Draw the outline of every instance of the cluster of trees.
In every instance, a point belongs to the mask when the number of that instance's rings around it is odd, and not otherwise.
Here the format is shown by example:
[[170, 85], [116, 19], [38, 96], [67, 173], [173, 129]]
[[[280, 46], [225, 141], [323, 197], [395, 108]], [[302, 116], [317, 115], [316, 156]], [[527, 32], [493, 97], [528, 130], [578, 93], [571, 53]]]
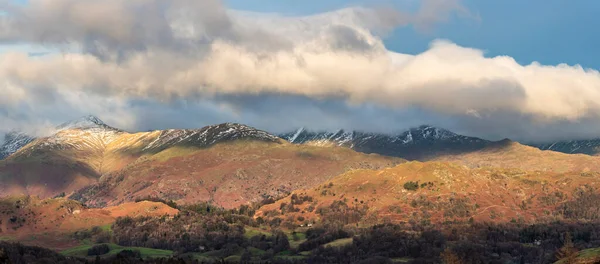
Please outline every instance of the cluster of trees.
[[[367, 206], [357, 203], [350, 205], [344, 200], [338, 200], [327, 206], [317, 208], [313, 211], [320, 219], [316, 226], [302, 228], [303, 241], [295, 241], [293, 248], [287, 234], [279, 230], [286, 222], [303, 220], [291, 220], [275, 217], [269, 222], [253, 217], [258, 206], [244, 206], [228, 210], [205, 203], [184, 206], [153, 198], [143, 198], [152, 201], [168, 203], [182, 211], [177, 216], [118, 218], [109, 233], [100, 228], [74, 233], [76, 239], [90, 239], [98, 243], [112, 242], [124, 246], [174, 250], [176, 258], [145, 260], [154, 263], [196, 263], [189, 255], [193, 253], [210, 253], [214, 261], [226, 262], [226, 257], [237, 256], [245, 263], [389, 263], [394, 259], [403, 259], [411, 263], [551, 263], [561, 258], [569, 258], [580, 249], [600, 247], [600, 226], [598, 208], [600, 197], [592, 188], [582, 187], [573, 194], [573, 201], [561, 203], [559, 211], [569, 222], [560, 222], [529, 225], [518, 223], [496, 224], [484, 223], [451, 222], [435, 225], [425, 225], [416, 223], [398, 224], [383, 224], [361, 228], [358, 224], [367, 216]], [[85, 263], [85, 260], [64, 257], [46, 249], [0, 242], [0, 263]], [[466, 197], [451, 197], [443, 207], [452, 209], [452, 214], [461, 217], [468, 217], [474, 207]], [[110, 258], [113, 262], [98, 258], [95, 263], [141, 263], [139, 252], [124, 251]], [[305, 195], [295, 195], [280, 208], [281, 213], [298, 210], [295, 206], [313, 202], [313, 198]], [[99, 245], [89, 249], [88, 256], [104, 255], [111, 249], [106, 245]], [[259, 228], [272, 228], [270, 233], [261, 231], [250, 237], [248, 230]], [[416, 200], [415, 206], [429, 208], [426, 199]], [[326, 245], [342, 238], [350, 243], [332, 246]], [[281, 258], [291, 255], [297, 258]], [[277, 216], [286, 216], [277, 212]], [[291, 229], [298, 228], [296, 224]]]
[[419, 184], [419, 181], [409, 181], [403, 184], [404, 189], [411, 191], [415, 191], [419, 189], [420, 188], [426, 188], [430, 189], [434, 187], [434, 183], [432, 182], [426, 182]]
[[201, 252], [207, 250], [217, 250], [230, 249], [232, 245], [238, 245], [242, 244], [244, 240], [245, 226], [251, 220], [242, 218], [236, 215], [229, 218], [221, 215], [204, 215], [193, 213], [180, 214], [172, 218], [167, 217], [153, 218], [148, 217], [132, 218], [127, 217], [118, 219], [113, 226], [113, 240], [118, 244], [124, 246], [145, 247], [152, 248], [173, 250], [180, 253], [193, 252]]
[[185, 206], [180, 206], [181, 213], [173, 217], [164, 216], [158, 217], [118, 218], [112, 227], [113, 242], [123, 246], [143, 247], [172, 250], [179, 254], [198, 252], [218, 252], [217, 257], [225, 257], [238, 254], [245, 251], [250, 247], [265, 251], [268, 257], [291, 248], [287, 237], [283, 232], [275, 230], [270, 235], [260, 234], [250, 237], [245, 236], [247, 227], [256, 227], [262, 223], [260, 220], [253, 219], [254, 209], [250, 206], [242, 206], [236, 209], [228, 210], [213, 206], [207, 203]]
[[50, 264], [88, 264], [92, 263], [97, 264], [111, 264], [115, 263], [132, 264], [150, 263], [151, 264], [169, 264], [192, 263], [201, 263], [200, 261], [173, 257], [167, 258], [142, 259], [139, 251], [124, 250], [112, 256], [104, 258], [97, 257], [91, 261], [87, 259], [71, 257], [66, 257], [58, 253], [51, 250], [39, 247], [27, 246], [17, 243], [0, 242], [0, 263], [5, 264], [35, 264], [39, 263]]
[[[600, 247], [600, 223], [562, 223], [558, 222], [550, 224], [526, 225], [506, 224], [502, 225], [488, 224], [479, 224], [455, 226], [448, 226], [438, 229], [415, 230], [404, 226], [390, 224], [380, 225], [362, 229], [354, 229], [353, 243], [342, 247], [326, 247], [320, 246], [314, 247], [311, 257], [307, 261], [317, 263], [387, 263], [394, 259], [406, 259], [414, 263], [553, 263], [561, 258], [572, 257], [579, 249]], [[322, 243], [330, 241], [332, 230], [319, 232], [321, 238], [314, 238], [302, 244], [307, 244], [318, 239], [323, 239]]]
[[[314, 212], [320, 217], [320, 224], [305, 231], [306, 239], [292, 249], [286, 235], [277, 229], [284, 227], [287, 219], [274, 216], [273, 221], [266, 222], [261, 218], [253, 219], [255, 212], [259, 205], [243, 206], [228, 211], [207, 203], [182, 206], [172, 205], [182, 211], [175, 217], [120, 218], [113, 226], [112, 241], [123, 246], [132, 246], [174, 250], [178, 254], [213, 251], [221, 258], [236, 254], [247, 260], [257, 258], [250, 258], [249, 247], [267, 252], [261, 256], [261, 260], [272, 260], [279, 252], [311, 252], [311, 256], [303, 260], [318, 263], [363, 262], [368, 263], [385, 262], [395, 258], [405, 258], [417, 263], [437, 263], [454, 260], [458, 263], [549, 263], [557, 260], [558, 250], [566, 244], [565, 234], [571, 234], [572, 242], [569, 252], [592, 247], [600, 247], [600, 226], [595, 221], [598, 214], [593, 212], [600, 202], [600, 195], [588, 188], [582, 187], [573, 196], [572, 202], [562, 203], [561, 212], [568, 219], [581, 219], [592, 220], [585, 223], [557, 223], [533, 225], [510, 223], [503, 225], [475, 223], [449, 223], [439, 226], [413, 224], [401, 225], [385, 224], [362, 229], [354, 224], [366, 217], [367, 207], [360, 204], [350, 206], [343, 200], [336, 201], [328, 206], [316, 208]], [[469, 200], [462, 197], [452, 197], [444, 207], [456, 209], [452, 213], [466, 218], [473, 209]], [[295, 205], [313, 202], [313, 197], [294, 194], [288, 203], [281, 204], [280, 213], [297, 211]], [[246, 227], [272, 227], [272, 235], [245, 236]], [[353, 238], [353, 243], [340, 247], [324, 247], [328, 243], [344, 238]], [[146, 197], [145, 200], [167, 202]], [[412, 184], [421, 187], [417, 181]], [[326, 184], [324, 188], [332, 187]]]
[[144, 201], [157, 202], [163, 203], [173, 208], [178, 208], [178, 207], [177, 203], [171, 200], [166, 200], [158, 197], [148, 196], [146, 197], [139, 197], [135, 199], [135, 202], [140, 202]]
[[367, 205], [358, 205], [358, 204], [350, 206], [343, 200], [337, 200], [328, 206], [317, 208], [316, 212], [321, 218], [323, 223], [327, 225], [336, 225], [340, 226], [357, 223], [363, 219], [367, 215], [368, 207]]
[[558, 211], [562, 214], [562, 216], [568, 219], [597, 221], [600, 220], [600, 194], [593, 188], [589, 186], [582, 186], [576, 190], [573, 194], [573, 200], [566, 202], [560, 206]]
[[[137, 246], [170, 249], [177, 250], [177, 256], [169, 259], [143, 260], [149, 263], [196, 263], [193, 259], [184, 257], [186, 252], [217, 251], [214, 261], [224, 261], [227, 256], [241, 255], [241, 262], [249, 263], [391, 263], [392, 259], [402, 259], [412, 263], [552, 263], [561, 258], [573, 257], [577, 251], [585, 248], [600, 247], [600, 225], [596, 223], [559, 223], [531, 225], [505, 224], [501, 225], [491, 224], [451, 225], [441, 227], [437, 229], [419, 229], [411, 226], [388, 224], [377, 225], [366, 228], [329, 226], [320, 226], [309, 229], [305, 232], [307, 239], [295, 248], [291, 247], [286, 234], [280, 231], [275, 231], [271, 234], [259, 234], [249, 238], [244, 236], [235, 223], [227, 223], [225, 218], [212, 217], [213, 219], [202, 218], [199, 226], [193, 226], [197, 218], [186, 218], [168, 220], [161, 218], [123, 218], [113, 227], [116, 242], [124, 246]], [[0, 263], [86, 263], [85, 260], [64, 257], [46, 249], [34, 247], [26, 247], [18, 244], [0, 243]], [[98, 259], [93, 263], [142, 263], [139, 252], [122, 252], [108, 259]], [[278, 259], [279, 253], [293, 254], [301, 252], [310, 252], [311, 254], [302, 258]], [[108, 248], [102, 245], [90, 249], [88, 256], [102, 255]], [[324, 245], [343, 238], [353, 238], [350, 244], [334, 246]], [[162, 233], [165, 227], [160, 225], [156, 226], [154, 221], [163, 221], [174, 227], [171, 234]], [[157, 234], [165, 238], [163, 244], [148, 244]], [[266, 252], [258, 258], [251, 253], [252, 249]], [[214, 221], [205, 226], [201, 225], [207, 220]]]
[[106, 244], [100, 244], [94, 246], [89, 249], [88, 250], [87, 255], [90, 256], [96, 256], [103, 255], [109, 253], [110, 249], [108, 245]]
[[30, 247], [19, 244], [4, 242], [0, 242], [0, 263], [22, 264], [33, 263], [55, 263], [59, 264], [76, 263], [85, 263], [74, 259], [65, 257], [51, 250], [39, 247]]
[[[437, 227], [387, 224], [364, 228], [348, 225], [346, 220], [338, 218], [335, 212], [344, 212], [352, 209], [339, 202], [320, 214], [323, 218], [332, 217], [336, 219], [306, 230], [306, 239], [295, 248], [291, 248], [286, 234], [280, 231], [275, 231], [270, 235], [263, 234], [248, 238], [244, 236], [245, 227], [260, 225], [248, 215], [240, 214], [248, 210], [221, 210], [203, 206], [194, 207], [198, 212], [186, 211], [173, 218], [121, 218], [113, 225], [114, 239], [119, 245], [146, 247], [174, 250], [179, 253], [213, 251], [218, 251], [220, 258], [242, 253], [242, 257], [250, 258], [249, 248], [255, 248], [267, 252], [262, 256], [262, 260], [270, 260], [280, 252], [288, 251], [294, 254], [300, 252], [311, 252], [310, 256], [302, 260], [315, 263], [386, 263], [392, 259], [403, 258], [410, 260], [414, 263], [439, 263], [453, 259], [461, 263], [551, 263], [557, 260], [559, 250], [569, 244], [567, 252], [574, 252], [580, 249], [595, 247], [600, 247], [600, 226], [597, 222], [575, 223], [558, 223], [527, 225], [511, 223], [502, 225], [481, 223], [467, 224], [451, 224]], [[344, 246], [326, 248], [325, 244], [344, 238], [352, 238], [352, 243]]]

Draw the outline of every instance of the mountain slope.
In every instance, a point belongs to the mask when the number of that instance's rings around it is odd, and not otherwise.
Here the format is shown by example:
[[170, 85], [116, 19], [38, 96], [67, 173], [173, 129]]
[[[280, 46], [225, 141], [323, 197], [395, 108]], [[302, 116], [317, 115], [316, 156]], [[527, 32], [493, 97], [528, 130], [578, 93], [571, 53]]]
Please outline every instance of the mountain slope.
[[94, 227], [106, 226], [115, 222], [116, 218], [127, 216], [133, 217], [146, 216], [152, 216], [157, 217], [165, 215], [176, 215], [179, 211], [162, 203], [145, 201], [134, 203], [129, 203], [101, 209], [90, 209], [77, 202], [62, 198], [42, 200], [34, 197], [24, 196], [0, 199], [0, 236], [10, 237], [26, 244], [44, 246], [59, 247], [63, 243], [69, 244], [78, 243], [72, 236], [73, 232], [92, 229]]
[[459, 163], [473, 168], [482, 167], [511, 168], [533, 171], [547, 171], [563, 173], [571, 171], [582, 172], [596, 172], [600, 171], [600, 157], [596, 157], [582, 154], [568, 154], [551, 151], [544, 151], [534, 147], [528, 146], [506, 139], [492, 144], [485, 148], [477, 151], [466, 153], [451, 155], [442, 155], [435, 158], [436, 161], [445, 161]]
[[375, 153], [383, 155], [399, 157], [411, 160], [427, 160], [441, 154], [453, 154], [467, 152], [482, 149], [492, 142], [477, 138], [459, 135], [444, 129], [428, 126], [421, 126], [417, 128], [412, 128], [402, 133], [395, 135], [391, 135], [372, 133], [365, 133], [357, 131], [348, 132], [341, 130], [334, 132], [315, 132], [302, 128], [294, 132], [282, 134], [280, 137], [292, 143], [299, 144], [324, 145], [334, 145], [347, 147], [360, 152], [369, 153]]
[[[111, 127], [102, 122], [99, 118], [91, 115], [88, 115], [72, 121], [61, 124], [55, 128], [54, 136], [50, 139], [59, 140], [62, 138], [56, 135], [63, 131], [76, 130], [82, 130], [98, 132], [109, 131], [116, 132], [120, 130]], [[0, 160], [4, 159], [13, 154], [35, 140], [36, 138], [21, 132], [14, 131], [6, 134], [4, 143], [0, 148]], [[45, 142], [48, 144], [59, 143], [60, 142]]]
[[199, 201], [208, 201], [219, 206], [230, 208], [251, 202], [259, 202], [266, 198], [286, 195], [295, 189], [312, 187], [346, 171], [362, 168], [380, 168], [392, 166], [404, 161], [400, 159], [358, 153], [346, 148], [330, 147], [299, 146], [287, 143], [274, 143], [255, 141], [234, 141], [219, 144], [209, 148], [188, 147], [184, 146], [169, 148], [155, 154], [143, 156], [123, 169], [103, 176], [98, 183], [78, 191], [70, 197], [92, 206], [112, 205], [134, 200], [139, 197], [151, 196], [183, 203], [193, 203]]
[[199, 129], [157, 131], [138, 133], [130, 133], [110, 127], [96, 118], [87, 118], [60, 126], [57, 133], [49, 137], [38, 138], [0, 163], [0, 196], [27, 194], [51, 197], [62, 192], [69, 194], [79, 190], [73, 197], [97, 206], [112, 205], [133, 200], [137, 197], [153, 196], [185, 202], [210, 201], [227, 206], [237, 205], [251, 201], [260, 201], [263, 197], [285, 194], [295, 188], [311, 186], [352, 168], [379, 167], [391, 166], [403, 160], [362, 154], [343, 148], [322, 148], [292, 145], [273, 135], [244, 125], [231, 123], [209, 126]]
[[89, 116], [59, 126], [56, 133], [48, 137], [37, 138], [0, 162], [0, 196], [27, 194], [36, 195], [43, 197], [51, 197], [62, 192], [70, 192], [96, 182], [102, 173], [102, 162], [106, 149], [106, 145], [126, 133], [106, 125], [96, 118]]
[[269, 205], [264, 206], [258, 210], [256, 217], [263, 217], [267, 222], [277, 218], [283, 221], [283, 226], [297, 226], [307, 222], [334, 221], [343, 224], [352, 224], [356, 223], [370, 225], [387, 222], [441, 223], [447, 221], [468, 221], [472, 217], [474, 221], [493, 222], [523, 221], [527, 222], [542, 221], [551, 221], [557, 219], [591, 219], [598, 216], [590, 213], [599, 211], [595, 203], [600, 202], [597, 193], [600, 187], [599, 173], [590, 174], [573, 172], [563, 173], [526, 171], [517, 169], [485, 168], [472, 169], [465, 166], [446, 162], [409, 162], [390, 168], [379, 170], [354, 170], [338, 176], [314, 188], [296, 191], [289, 196]]
[[562, 141], [543, 144], [533, 144], [531, 145], [544, 150], [550, 150], [564, 153], [573, 154], [579, 154], [596, 155], [600, 154], [600, 139], [592, 139], [588, 140], [582, 140]]
[[34, 138], [24, 133], [16, 132], [10, 132], [5, 135], [4, 143], [0, 146], [0, 160], [2, 160], [16, 152], [20, 149], [34, 140]]

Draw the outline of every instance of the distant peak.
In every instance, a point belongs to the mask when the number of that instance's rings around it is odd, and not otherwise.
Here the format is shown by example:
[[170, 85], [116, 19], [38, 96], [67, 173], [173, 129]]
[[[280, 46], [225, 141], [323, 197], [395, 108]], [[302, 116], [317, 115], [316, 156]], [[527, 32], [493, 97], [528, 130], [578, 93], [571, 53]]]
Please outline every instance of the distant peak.
[[288, 140], [292, 143], [296, 143], [296, 139], [298, 138], [301, 133], [305, 131], [305, 128], [303, 127], [299, 128]]
[[111, 128], [105, 124], [102, 120], [95, 116], [91, 115], [87, 115], [79, 118], [72, 121], [68, 122], [62, 124], [57, 127], [58, 130], [79, 129], [103, 128]]
[[89, 115], [79, 118], [83, 120], [89, 121], [98, 125], [105, 125], [105, 123], [97, 117], [93, 115]]
[[5, 139], [6, 137], [8, 141], [8, 138], [14, 138], [22, 136], [29, 136], [25, 133], [17, 130], [11, 130], [5, 134]]
[[501, 140], [493, 142], [492, 146], [494, 147], [501, 148], [511, 147], [519, 145], [518, 143], [510, 139], [506, 138]]
[[409, 129], [411, 130], [415, 130], [426, 131], [430, 130], [439, 131], [444, 131], [444, 132], [448, 131], [448, 130], [441, 128], [429, 125], [421, 125], [415, 128]]

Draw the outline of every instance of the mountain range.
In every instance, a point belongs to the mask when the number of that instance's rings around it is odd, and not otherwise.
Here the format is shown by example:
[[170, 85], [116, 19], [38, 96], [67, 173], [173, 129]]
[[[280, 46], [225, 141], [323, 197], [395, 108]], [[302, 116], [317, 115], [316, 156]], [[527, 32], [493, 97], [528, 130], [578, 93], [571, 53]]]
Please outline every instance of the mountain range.
[[549, 150], [566, 153], [573, 154], [579, 154], [596, 155], [600, 154], [600, 138], [596, 139], [581, 140], [559, 141], [550, 143], [540, 144], [533, 144], [531, 145], [539, 148], [543, 150]]
[[[366, 153], [374, 153], [382, 155], [404, 158], [404, 159], [425, 161], [442, 154], [453, 154], [466, 153], [482, 149], [489, 146], [495, 142], [484, 139], [456, 134], [448, 130], [427, 125], [423, 125], [395, 134], [373, 133], [339, 130], [333, 132], [327, 131], [313, 131], [304, 127], [292, 132], [279, 134], [278, 137], [295, 144], [307, 144], [317, 146], [335, 145], [350, 148], [356, 151]], [[596, 155], [600, 153], [600, 139], [590, 139], [588, 140], [575, 140], [544, 143], [526, 143], [526, 144], [540, 149], [572, 154], [579, 154]], [[65, 130], [80, 129], [89, 131], [94, 130], [98, 132], [109, 131], [104, 136], [108, 137], [114, 133], [120, 133], [124, 131], [108, 126], [98, 118], [90, 115], [73, 121], [62, 124], [56, 127], [56, 133]], [[0, 159], [1, 161], [36, 139], [24, 133], [13, 131], [5, 135], [5, 139], [0, 147]], [[175, 140], [179, 137], [176, 133], [190, 134], [189, 130], [167, 130], [176, 134], [167, 135]], [[180, 135], [184, 137], [189, 135]]]
[[[16, 132], [8, 133], [1, 152], [6, 156], [0, 163], [0, 239], [9, 238], [32, 245], [48, 246], [58, 249], [79, 249], [93, 237], [99, 241], [113, 241], [120, 246], [178, 249], [184, 235], [203, 230], [209, 232], [192, 241], [220, 241], [225, 237], [262, 247], [264, 240], [260, 235], [274, 228], [283, 229], [293, 238], [295, 233], [305, 237], [294, 243], [294, 248], [314, 254], [310, 250], [333, 243], [335, 238], [354, 239], [343, 233], [315, 234], [324, 227], [370, 228], [382, 223], [403, 226], [430, 226], [479, 222], [502, 224], [513, 223], [544, 223], [556, 221], [593, 221], [600, 219], [597, 190], [600, 185], [600, 157], [586, 154], [572, 154], [585, 148], [568, 149], [576, 143], [529, 146], [508, 139], [492, 141], [457, 134], [441, 128], [422, 126], [391, 135], [354, 131], [314, 132], [304, 128], [278, 136], [243, 124], [225, 123], [194, 129], [172, 129], [132, 133], [108, 125], [96, 117], [88, 116], [59, 125], [51, 135], [35, 138]], [[238, 250], [228, 251], [221, 247], [212, 249], [225, 256], [241, 254]], [[203, 245], [194, 245], [185, 250], [201, 254]], [[228, 235], [214, 237], [215, 228]], [[163, 245], [158, 242], [169, 236], [171, 242]], [[130, 231], [113, 232], [110, 228], [125, 228]], [[321, 224], [316, 230], [307, 229], [314, 224]], [[570, 154], [545, 149], [563, 149]], [[86, 247], [79, 255], [88, 256]], [[590, 149], [594, 141], [583, 144]]]
[[309, 188], [351, 169], [379, 169], [397, 165], [409, 160], [454, 162], [473, 168], [484, 167], [496, 167], [546, 171], [600, 171], [594, 157], [587, 155], [569, 155], [551, 151], [545, 151], [508, 140], [495, 142], [456, 134], [447, 130], [430, 126], [422, 126], [394, 135], [367, 133], [357, 131], [315, 132], [305, 129], [276, 136], [264, 131], [240, 124], [230, 123], [209, 126], [198, 129], [176, 129], [131, 133], [110, 126], [93, 116], [87, 116], [58, 126], [54, 134], [46, 137], [35, 138], [19, 133], [9, 133], [2, 149], [7, 156], [0, 164], [0, 192], [3, 196], [29, 194], [51, 197], [64, 192], [72, 198], [92, 206], [101, 207], [129, 202], [145, 195], [187, 203], [203, 200], [225, 207], [235, 207], [248, 202], [256, 202], [269, 197], [278, 197], [300, 188]]
[[[418, 160], [423, 161], [430, 160], [439, 155], [467, 153], [485, 148], [507, 140], [507, 139], [496, 142], [475, 137], [460, 135], [445, 129], [426, 125], [422, 125], [397, 134], [369, 133], [358, 131], [350, 131], [338, 130], [334, 132], [322, 131], [314, 131], [304, 128], [291, 132], [279, 134], [280, 137], [296, 144], [327, 145], [331, 144], [350, 148], [360, 152], [400, 157], [410, 160]], [[570, 154], [577, 154], [596, 155], [600, 154], [600, 138], [596, 139], [559, 141], [544, 143], [535, 143], [523, 142], [523, 144], [543, 150], [548, 150]]]
[[424, 125], [416, 128], [412, 128], [404, 132], [394, 135], [339, 130], [336, 132], [315, 132], [302, 128], [294, 132], [290, 133], [281, 134], [280, 137], [296, 144], [307, 144], [320, 146], [329, 145], [335, 145], [350, 148], [357, 151], [365, 153], [375, 153], [390, 156], [401, 157], [410, 160], [428, 160], [435, 156], [442, 154], [453, 154], [478, 150], [484, 148], [493, 142], [478, 138], [459, 135], [444, 129]]
[[[126, 132], [107, 125], [95, 117], [88, 116], [59, 126], [54, 134], [33, 140], [0, 162], [0, 196], [21, 195], [36, 195], [45, 198], [64, 193], [91, 206], [101, 207], [119, 204], [147, 196], [159, 197], [168, 200], [177, 200], [184, 203], [205, 200], [224, 207], [233, 207], [249, 202], [257, 202], [268, 197], [275, 197], [289, 193], [293, 189], [309, 187], [353, 168], [380, 168], [394, 165], [404, 161], [398, 158], [361, 154], [346, 148], [337, 147], [326, 150], [316, 146], [293, 145], [274, 135], [245, 125], [230, 123], [209, 126], [199, 129], [175, 129], [135, 133]], [[310, 174], [310, 178], [298, 177]]]

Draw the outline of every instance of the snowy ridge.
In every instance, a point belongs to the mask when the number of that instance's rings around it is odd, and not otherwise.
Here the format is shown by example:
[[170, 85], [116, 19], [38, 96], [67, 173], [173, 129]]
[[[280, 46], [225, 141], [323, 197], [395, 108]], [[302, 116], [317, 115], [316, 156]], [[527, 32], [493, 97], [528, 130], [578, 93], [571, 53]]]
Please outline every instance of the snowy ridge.
[[72, 121], [64, 123], [60, 125], [56, 128], [57, 132], [65, 130], [71, 130], [78, 129], [82, 130], [93, 129], [99, 129], [118, 130], [107, 125], [100, 119], [92, 115], [88, 115]]
[[307, 144], [321, 146], [325, 146], [336, 145], [342, 147], [348, 147], [360, 152], [371, 153], [414, 159], [420, 158], [426, 154], [428, 155], [436, 152], [451, 151], [454, 149], [477, 149], [486, 145], [491, 142], [482, 139], [460, 135], [444, 129], [424, 125], [416, 128], [412, 128], [399, 134], [392, 135], [388, 134], [368, 133], [357, 131], [349, 131], [339, 130], [335, 132], [315, 132], [302, 128], [292, 133], [281, 134], [280, 137], [292, 143], [299, 144]]
[[591, 139], [587, 140], [578, 140], [564, 141], [554, 142], [546, 144], [529, 144], [542, 150], [548, 150], [566, 153], [569, 154], [581, 154], [596, 155], [600, 153], [600, 139]]
[[201, 147], [209, 146], [221, 142], [242, 139], [250, 139], [271, 142], [275, 142], [279, 141], [279, 138], [266, 132], [244, 125], [233, 123], [225, 123], [223, 124], [209, 126], [199, 129], [189, 130], [191, 129], [177, 130], [165, 130], [153, 141], [144, 148], [144, 150], [158, 149], [176, 145], [191, 145]]
[[35, 139], [22, 134], [15, 133], [7, 135], [6, 143], [0, 147], [0, 157], [4, 158], [15, 153], [20, 156], [30, 156], [39, 151], [70, 150], [99, 153], [112, 149], [119, 149], [123, 150], [134, 146], [141, 146], [142, 150], [158, 150], [177, 145], [183, 145], [203, 147], [222, 142], [240, 139], [248, 139], [272, 142], [279, 142], [280, 138], [263, 131], [245, 125], [230, 123], [209, 126], [199, 129], [186, 129], [178, 130], [174, 129], [133, 134], [108, 126], [95, 116], [87, 116], [77, 120], [60, 125], [54, 134], [48, 137], [40, 138], [34, 144], [24, 147], [27, 143], [31, 142]]
[[313, 132], [302, 128], [293, 133], [288, 133], [280, 135], [280, 137], [292, 143], [300, 144], [308, 142], [331, 142], [341, 146], [347, 146], [350, 144], [360, 145], [365, 142], [374, 140], [387, 141], [392, 143], [401, 142], [401, 144], [415, 144], [422, 141], [451, 141], [460, 142], [464, 141], [475, 142], [484, 142], [484, 140], [477, 138], [459, 135], [444, 129], [428, 126], [421, 126], [417, 128], [412, 128], [406, 131], [396, 135], [381, 134], [375, 133], [368, 133], [356, 131], [348, 132], [341, 130], [334, 132]]
[[0, 160], [1, 160], [13, 154], [26, 145], [35, 140], [35, 138], [29, 136], [23, 133], [14, 131], [6, 134], [4, 142], [0, 147]]
[[113, 130], [98, 128], [89, 128], [87, 129], [72, 129], [61, 131], [49, 137], [40, 139], [40, 143], [33, 146], [31, 150], [44, 149], [86, 149], [91, 147], [98, 148], [102, 148], [119, 138], [124, 132]]
[[[93, 148], [94, 149], [102, 149], [116, 139], [125, 132], [107, 125], [97, 117], [89, 115], [57, 126], [55, 132], [50, 136], [37, 139], [36, 143], [26, 147], [27, 144], [22, 144], [16, 145], [11, 149], [11, 153], [4, 157], [23, 151], [25, 155], [29, 155], [38, 150], [63, 150], [70, 149], [81, 150]], [[26, 143], [33, 141], [34, 137], [28, 137], [33, 139]]]
[[297, 132], [288, 140], [292, 143], [294, 143], [298, 136], [304, 131], [304, 127], [301, 128], [297, 130]]
[[78, 150], [94, 148], [99, 149], [103, 149], [109, 144], [118, 139], [125, 132], [107, 125], [100, 119], [92, 115], [88, 115], [80, 118], [60, 125], [56, 128], [56, 132], [52, 135], [48, 137], [40, 139], [39, 143], [32, 147], [29, 151], [33, 151], [41, 149], [74, 149]]

